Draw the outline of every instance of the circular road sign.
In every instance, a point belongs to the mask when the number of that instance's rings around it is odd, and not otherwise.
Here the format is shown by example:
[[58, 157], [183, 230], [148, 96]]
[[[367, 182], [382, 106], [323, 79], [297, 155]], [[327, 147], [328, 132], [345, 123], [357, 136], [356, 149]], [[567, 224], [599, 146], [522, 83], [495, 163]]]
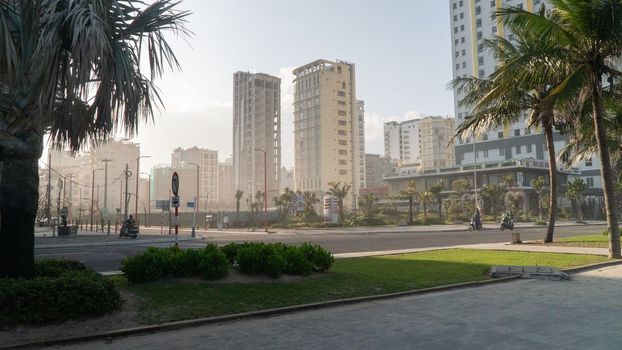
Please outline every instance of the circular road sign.
[[178, 194], [179, 186], [179, 177], [177, 172], [174, 172], [172, 176], [172, 191], [175, 196], [179, 195]]

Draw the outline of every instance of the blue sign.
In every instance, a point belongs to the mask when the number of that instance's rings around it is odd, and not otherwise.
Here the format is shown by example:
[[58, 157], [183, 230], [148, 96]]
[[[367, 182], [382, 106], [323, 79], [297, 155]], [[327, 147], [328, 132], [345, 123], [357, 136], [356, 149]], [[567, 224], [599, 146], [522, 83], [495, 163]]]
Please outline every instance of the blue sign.
[[194, 202], [187, 202], [187, 208], [194, 208]]

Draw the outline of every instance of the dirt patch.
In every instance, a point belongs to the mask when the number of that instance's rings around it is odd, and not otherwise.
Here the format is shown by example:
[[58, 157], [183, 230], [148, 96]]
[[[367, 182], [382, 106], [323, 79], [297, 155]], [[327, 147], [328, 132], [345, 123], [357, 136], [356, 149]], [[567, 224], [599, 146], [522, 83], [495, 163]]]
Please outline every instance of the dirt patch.
[[80, 336], [140, 326], [137, 320], [139, 299], [135, 295], [123, 290], [120, 290], [124, 303], [122, 309], [115, 313], [96, 318], [84, 320], [73, 320], [58, 324], [53, 324], [39, 327], [27, 326], [22, 326], [9, 330], [0, 330], [0, 346], [4, 347], [13, 345]]

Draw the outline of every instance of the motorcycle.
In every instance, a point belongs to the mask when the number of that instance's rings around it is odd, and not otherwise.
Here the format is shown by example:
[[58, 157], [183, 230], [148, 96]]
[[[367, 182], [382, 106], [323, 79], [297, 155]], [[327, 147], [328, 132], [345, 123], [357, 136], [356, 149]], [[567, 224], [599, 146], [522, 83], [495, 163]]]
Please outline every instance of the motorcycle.
[[505, 214], [504, 213], [500, 227], [501, 230], [509, 229], [513, 231], [514, 225], [514, 221], [511, 215]]
[[120, 232], [119, 233], [119, 238], [124, 237], [131, 237], [132, 239], [136, 239], [139, 232], [139, 229], [134, 225], [129, 225], [126, 223], [124, 223], [121, 228]]
[[469, 231], [477, 230], [480, 231], [482, 230], [482, 224], [480, 219], [480, 221], [476, 221], [475, 218], [472, 218], [470, 223], [469, 226]]

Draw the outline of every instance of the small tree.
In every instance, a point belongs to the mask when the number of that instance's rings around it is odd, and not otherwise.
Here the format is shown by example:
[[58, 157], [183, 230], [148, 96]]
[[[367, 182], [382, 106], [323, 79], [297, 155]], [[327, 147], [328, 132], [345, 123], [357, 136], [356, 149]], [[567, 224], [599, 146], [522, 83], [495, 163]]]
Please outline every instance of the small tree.
[[488, 200], [491, 208], [491, 213], [493, 217], [493, 220], [496, 220], [498, 209], [500, 208], [500, 204], [502, 197], [506, 192], [505, 186], [498, 184], [490, 184], [482, 187], [482, 196]]
[[374, 194], [369, 193], [360, 197], [358, 203], [367, 217], [367, 218], [370, 222], [373, 218], [375, 212], [378, 199]]
[[424, 220], [428, 218], [427, 217], [428, 206], [431, 202], [433, 197], [431, 192], [425, 191], [427, 192], [422, 192], [418, 194], [419, 203], [423, 206], [424, 216]]
[[[451, 186], [454, 191], [458, 197], [458, 200], [460, 204], [460, 210], [456, 210], [454, 207], [454, 213], [456, 214], [460, 211], [462, 211], [462, 216], [467, 217], [469, 211], [474, 211], [475, 208], [471, 208], [473, 204], [471, 202], [467, 203], [465, 200], [467, 196], [465, 196], [468, 192], [470, 187], [467, 181], [463, 179], [459, 179], [452, 182]], [[452, 197], [455, 203], [455, 197]]]
[[583, 196], [588, 187], [581, 178], [577, 177], [573, 181], [568, 183], [568, 188], [566, 194], [569, 199], [573, 200], [576, 206], [577, 210], [576, 219], [578, 222], [583, 221], [582, 208]]
[[330, 181], [329, 184], [330, 187], [328, 191], [328, 195], [338, 198], [339, 218], [340, 223], [343, 223], [344, 215], [344, 208], [343, 199], [347, 196], [351, 186], [346, 184], [342, 184], [339, 182]]
[[543, 199], [545, 192], [545, 178], [541, 176], [531, 181], [531, 185], [538, 197], [538, 213], [539, 221], [542, 221], [542, 207]]
[[315, 192], [306, 191], [302, 193], [298, 190], [298, 194], [301, 194], [303, 197], [304, 206], [303, 213], [303, 220], [306, 222], [316, 217], [317, 215], [315, 211], [315, 204], [319, 203], [320, 201]]
[[400, 192], [403, 196], [407, 198], [409, 202], [409, 216], [408, 225], [413, 225], [413, 212], [414, 198], [416, 194], [416, 184], [415, 180], [411, 180], [408, 184], [407, 189]]
[[439, 185], [435, 185], [430, 188], [430, 192], [433, 196], [435, 199], [438, 206], [439, 219], [442, 221], [442, 210], [443, 206], [442, 197], [442, 192], [443, 188], [442, 184], [437, 184]]
[[235, 196], [236, 202], [236, 224], [239, 225], [240, 217], [239, 219], [240, 211], [240, 201], [244, 193], [244, 192], [240, 190], [236, 190]]

